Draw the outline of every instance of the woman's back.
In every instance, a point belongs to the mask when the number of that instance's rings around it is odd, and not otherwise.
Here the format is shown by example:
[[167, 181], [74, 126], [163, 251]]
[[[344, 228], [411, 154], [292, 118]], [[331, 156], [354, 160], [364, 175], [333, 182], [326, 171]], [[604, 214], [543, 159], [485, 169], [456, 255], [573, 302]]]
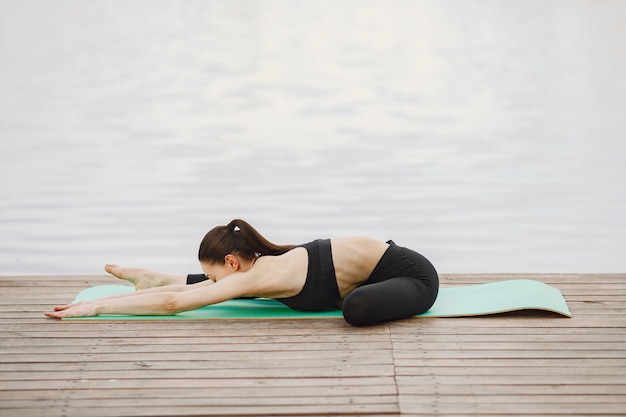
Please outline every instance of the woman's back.
[[331, 244], [333, 260], [338, 287], [342, 298], [348, 293], [360, 285], [369, 277], [386, 250], [389, 246], [388, 244], [378, 240], [362, 237], [346, 237], [331, 239]]
[[[343, 237], [331, 239], [331, 248], [333, 264], [338, 288], [342, 298], [365, 281], [370, 275], [389, 245], [383, 242], [374, 239], [362, 237]], [[254, 265], [255, 273], [266, 285], [259, 296], [274, 298], [295, 296], [302, 290], [307, 278], [309, 257], [306, 249], [302, 247], [297, 247], [284, 254], [277, 256], [265, 256], [258, 259]]]

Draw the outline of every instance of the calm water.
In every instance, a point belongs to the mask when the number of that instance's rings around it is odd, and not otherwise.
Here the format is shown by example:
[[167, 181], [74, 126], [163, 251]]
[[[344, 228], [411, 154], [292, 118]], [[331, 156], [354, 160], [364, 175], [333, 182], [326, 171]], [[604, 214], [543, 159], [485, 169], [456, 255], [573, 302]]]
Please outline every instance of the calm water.
[[182, 273], [196, 272], [197, 245], [207, 229], [236, 217], [246, 218], [271, 240], [286, 244], [339, 235], [368, 235], [415, 248], [431, 259], [440, 272], [626, 272], [626, 120], [626, 2], [622, 1], [300, 1], [0, 1], [0, 274], [98, 274], [106, 261]]

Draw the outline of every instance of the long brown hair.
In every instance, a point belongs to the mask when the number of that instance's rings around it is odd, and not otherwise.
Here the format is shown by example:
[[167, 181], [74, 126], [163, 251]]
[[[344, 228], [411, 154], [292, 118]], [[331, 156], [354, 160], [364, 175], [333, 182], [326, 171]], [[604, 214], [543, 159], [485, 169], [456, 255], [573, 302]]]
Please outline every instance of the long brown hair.
[[225, 226], [216, 226], [207, 233], [200, 244], [198, 258], [200, 262], [215, 263], [221, 264], [225, 262], [226, 255], [231, 254], [235, 254], [247, 260], [252, 259], [260, 255], [273, 255], [288, 250], [293, 249], [295, 245], [277, 245], [264, 238], [258, 231], [245, 221], [240, 219], [235, 219]]

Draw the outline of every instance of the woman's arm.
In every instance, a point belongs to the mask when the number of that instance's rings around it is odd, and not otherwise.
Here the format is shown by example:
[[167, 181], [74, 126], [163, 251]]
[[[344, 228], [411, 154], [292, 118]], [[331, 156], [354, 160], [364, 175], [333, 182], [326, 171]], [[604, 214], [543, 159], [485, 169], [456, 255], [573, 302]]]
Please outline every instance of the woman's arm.
[[[164, 292], [181, 292], [191, 290], [197, 288], [201, 286], [205, 286], [213, 284], [213, 281], [207, 280], [195, 284], [185, 285], [170, 285], [161, 287], [157, 287], [131, 292], [114, 295], [97, 299], [100, 301], [105, 301], [122, 298], [135, 297], [142, 295], [148, 294], [152, 294]], [[56, 306], [55, 308], [60, 308], [66, 309], [72, 305]]]
[[75, 304], [54, 307], [54, 311], [45, 313], [46, 316], [56, 318], [85, 317], [96, 316], [100, 314], [154, 315], [165, 315], [172, 314], [168, 309], [174, 294], [179, 294], [179, 292], [156, 292], [148, 293], [143, 291], [134, 293], [132, 297], [111, 297], [95, 300], [82, 302]]
[[[96, 316], [102, 314], [153, 315], [172, 315], [180, 312], [194, 309], [250, 294], [249, 282], [255, 282], [249, 278], [247, 273], [236, 273], [216, 283], [208, 281], [186, 286], [172, 286], [155, 288], [122, 295], [68, 305], [55, 307], [53, 312], [46, 312], [45, 316], [57, 318], [80, 317]], [[168, 288], [177, 290], [168, 292]]]

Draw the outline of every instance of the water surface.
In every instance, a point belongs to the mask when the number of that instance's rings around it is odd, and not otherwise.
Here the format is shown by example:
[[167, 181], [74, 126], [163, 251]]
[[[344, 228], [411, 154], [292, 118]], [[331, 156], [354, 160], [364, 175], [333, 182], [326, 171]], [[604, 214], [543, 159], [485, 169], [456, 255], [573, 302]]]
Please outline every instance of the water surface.
[[626, 3], [619, 1], [297, 1], [2, 1], [0, 10], [0, 274], [94, 274], [107, 262], [185, 273], [196, 271], [197, 245], [208, 228], [241, 216], [277, 243], [299, 243], [319, 237], [368, 235], [414, 248], [430, 258], [440, 272], [624, 272], [626, 268], [626, 185], [625, 150], [626, 72]]

